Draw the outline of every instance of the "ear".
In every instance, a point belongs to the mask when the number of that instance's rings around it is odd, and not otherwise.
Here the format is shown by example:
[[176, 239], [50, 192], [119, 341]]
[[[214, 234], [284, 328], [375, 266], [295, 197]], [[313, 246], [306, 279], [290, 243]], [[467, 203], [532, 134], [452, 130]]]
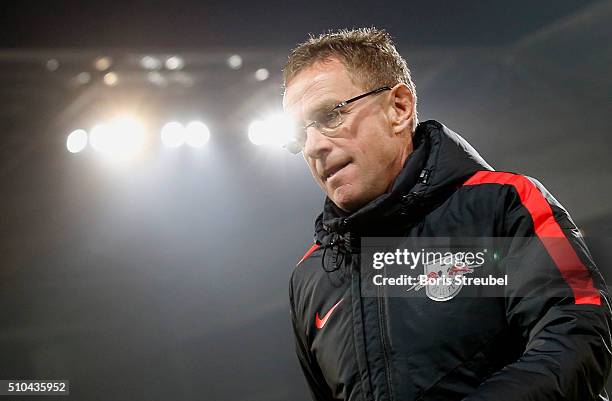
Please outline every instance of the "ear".
[[393, 87], [390, 94], [390, 101], [391, 113], [390, 115], [393, 128], [395, 134], [400, 134], [406, 132], [407, 129], [409, 133], [412, 129], [413, 109], [413, 105], [414, 99], [409, 89], [406, 84], [400, 83]]

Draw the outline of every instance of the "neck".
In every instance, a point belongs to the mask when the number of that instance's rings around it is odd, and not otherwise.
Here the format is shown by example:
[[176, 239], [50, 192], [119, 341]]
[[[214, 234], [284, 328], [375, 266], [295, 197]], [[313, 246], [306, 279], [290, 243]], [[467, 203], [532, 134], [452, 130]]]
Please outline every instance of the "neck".
[[[402, 147], [398, 156], [397, 163], [395, 166], [396, 172], [395, 177], [397, 177], [403, 168], [408, 158], [412, 153], [414, 149], [413, 148], [412, 136], [410, 135], [407, 139], [403, 147]], [[395, 180], [393, 180], [389, 185], [385, 192], [390, 192]]]

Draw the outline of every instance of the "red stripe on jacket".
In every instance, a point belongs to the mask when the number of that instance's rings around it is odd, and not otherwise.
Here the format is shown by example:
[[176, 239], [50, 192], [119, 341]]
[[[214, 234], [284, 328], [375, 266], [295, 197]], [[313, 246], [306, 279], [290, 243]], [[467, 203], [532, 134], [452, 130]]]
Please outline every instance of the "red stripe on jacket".
[[299, 265], [310, 256], [313, 252], [319, 248], [320, 244], [315, 243], [303, 256], [297, 264], [298, 265]]
[[488, 171], [480, 171], [467, 180], [463, 185], [493, 184], [512, 185], [518, 193], [522, 204], [528, 211], [533, 221], [536, 236], [541, 240], [545, 248], [559, 270], [562, 276], [572, 290], [576, 304], [592, 304], [601, 305], [599, 292], [594, 286], [589, 270], [580, 259], [554, 217], [551, 206], [537, 187], [526, 177], [512, 173]]

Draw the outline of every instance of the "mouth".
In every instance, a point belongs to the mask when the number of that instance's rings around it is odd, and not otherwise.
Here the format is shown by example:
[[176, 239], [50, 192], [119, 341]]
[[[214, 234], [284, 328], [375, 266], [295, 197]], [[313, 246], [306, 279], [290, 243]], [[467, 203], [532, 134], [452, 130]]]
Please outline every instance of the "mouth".
[[350, 164], [350, 161], [347, 161], [347, 162], [339, 164], [328, 169], [324, 171], [324, 174], [322, 175], [323, 181], [326, 181], [330, 179], [343, 169]]

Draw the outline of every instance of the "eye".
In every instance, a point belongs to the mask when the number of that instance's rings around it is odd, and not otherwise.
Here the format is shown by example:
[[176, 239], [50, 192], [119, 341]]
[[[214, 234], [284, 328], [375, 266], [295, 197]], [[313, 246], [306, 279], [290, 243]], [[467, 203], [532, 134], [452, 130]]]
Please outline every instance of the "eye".
[[319, 122], [324, 126], [328, 128], [335, 128], [338, 124], [340, 120], [340, 111], [338, 110], [333, 110], [335, 111], [330, 111], [323, 114], [320, 119]]

